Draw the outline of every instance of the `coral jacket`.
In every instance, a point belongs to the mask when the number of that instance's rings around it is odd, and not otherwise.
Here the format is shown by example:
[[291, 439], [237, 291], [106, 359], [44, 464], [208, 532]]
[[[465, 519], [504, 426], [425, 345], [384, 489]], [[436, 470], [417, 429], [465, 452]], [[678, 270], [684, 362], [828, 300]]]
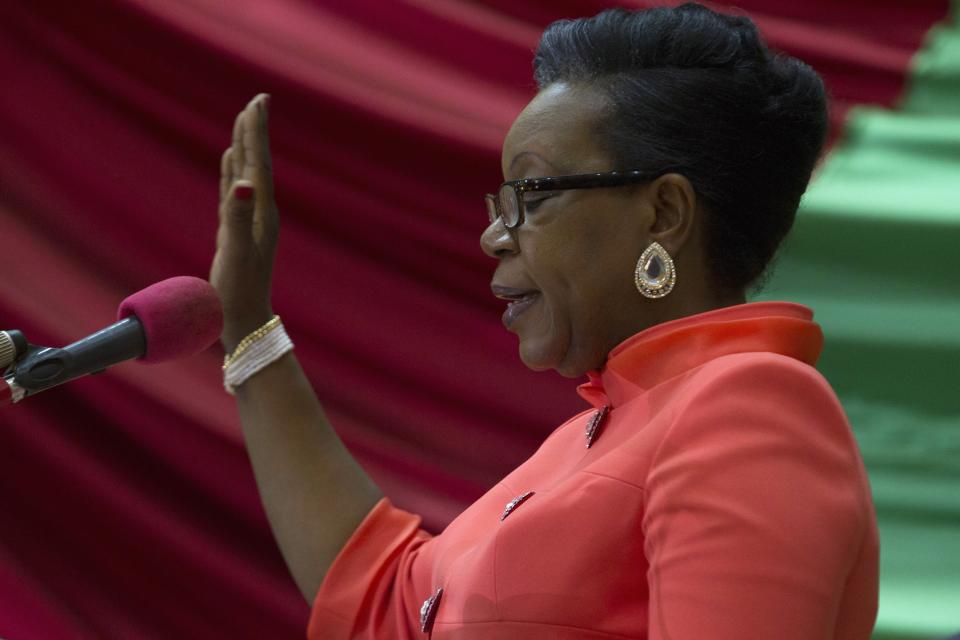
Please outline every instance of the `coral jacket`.
[[657, 325], [630, 338], [613, 350], [602, 372], [592, 374], [579, 391], [594, 407], [561, 425], [528, 461], [512, 472], [435, 537], [418, 528], [419, 518], [381, 499], [349, 539], [318, 591], [307, 632], [311, 639], [561, 639], [867, 640], [877, 608], [878, 536], [867, 477], [847, 419], [829, 384], [813, 367], [822, 347], [822, 334], [809, 309], [794, 303], [758, 302], [724, 308]]

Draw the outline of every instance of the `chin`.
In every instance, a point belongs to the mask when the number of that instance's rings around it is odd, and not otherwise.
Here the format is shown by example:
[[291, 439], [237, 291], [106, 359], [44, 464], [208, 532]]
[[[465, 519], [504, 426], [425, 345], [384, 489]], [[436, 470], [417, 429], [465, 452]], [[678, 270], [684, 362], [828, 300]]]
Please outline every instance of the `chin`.
[[571, 360], [569, 348], [562, 348], [558, 343], [544, 343], [530, 339], [525, 340], [521, 338], [519, 346], [519, 353], [521, 361], [530, 369], [534, 371], [541, 371], [554, 370], [563, 377], [570, 378], [577, 378], [583, 376], [589, 368]]
[[538, 358], [525, 356], [522, 346], [520, 349], [520, 359], [527, 368], [537, 372], [550, 370], [555, 368], [554, 366]]
[[553, 355], [549, 345], [539, 344], [535, 340], [521, 338], [519, 345], [519, 355], [522, 362], [531, 370], [540, 372], [555, 369], [559, 364], [562, 358]]
[[574, 379], [583, 377], [589, 369], [582, 367], [569, 367], [559, 366], [554, 368], [558, 374], [566, 378]]

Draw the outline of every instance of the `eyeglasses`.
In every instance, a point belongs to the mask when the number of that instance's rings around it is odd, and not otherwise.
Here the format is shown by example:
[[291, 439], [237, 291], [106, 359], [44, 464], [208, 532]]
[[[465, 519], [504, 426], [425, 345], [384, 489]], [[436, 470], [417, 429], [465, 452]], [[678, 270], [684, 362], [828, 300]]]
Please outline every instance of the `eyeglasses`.
[[656, 171], [637, 170], [622, 172], [618, 171], [550, 177], [530, 178], [502, 182], [496, 194], [485, 194], [485, 200], [488, 214], [491, 224], [501, 217], [506, 229], [515, 229], [524, 223], [526, 204], [523, 194], [527, 192], [550, 191], [619, 186], [652, 180], [678, 168], [673, 167]]

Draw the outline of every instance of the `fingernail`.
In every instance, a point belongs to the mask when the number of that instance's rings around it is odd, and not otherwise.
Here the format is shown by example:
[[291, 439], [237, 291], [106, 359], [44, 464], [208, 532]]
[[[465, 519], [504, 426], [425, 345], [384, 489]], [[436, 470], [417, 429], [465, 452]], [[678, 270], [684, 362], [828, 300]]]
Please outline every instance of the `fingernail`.
[[265, 110], [269, 111], [270, 103], [271, 98], [269, 94], [266, 94], [263, 99], [262, 102], [263, 106]]
[[253, 195], [254, 191], [253, 187], [249, 185], [238, 185], [235, 190], [235, 196], [240, 200], [246, 201], [251, 199]]

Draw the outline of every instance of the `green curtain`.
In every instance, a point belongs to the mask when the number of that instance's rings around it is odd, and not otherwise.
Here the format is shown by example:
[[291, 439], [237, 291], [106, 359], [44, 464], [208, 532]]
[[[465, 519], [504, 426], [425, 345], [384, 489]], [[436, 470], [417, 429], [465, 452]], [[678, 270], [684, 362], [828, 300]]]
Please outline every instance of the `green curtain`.
[[960, 20], [960, 0], [954, 0], [951, 17], [931, 30], [916, 57], [905, 93], [893, 111], [866, 106], [851, 110], [842, 138], [821, 166], [801, 204], [794, 232], [784, 247], [767, 286], [754, 298], [795, 300], [811, 306], [827, 337], [819, 368], [835, 387], [851, 420], [870, 475], [881, 533], [881, 593], [875, 640], [938, 638], [960, 632]]

